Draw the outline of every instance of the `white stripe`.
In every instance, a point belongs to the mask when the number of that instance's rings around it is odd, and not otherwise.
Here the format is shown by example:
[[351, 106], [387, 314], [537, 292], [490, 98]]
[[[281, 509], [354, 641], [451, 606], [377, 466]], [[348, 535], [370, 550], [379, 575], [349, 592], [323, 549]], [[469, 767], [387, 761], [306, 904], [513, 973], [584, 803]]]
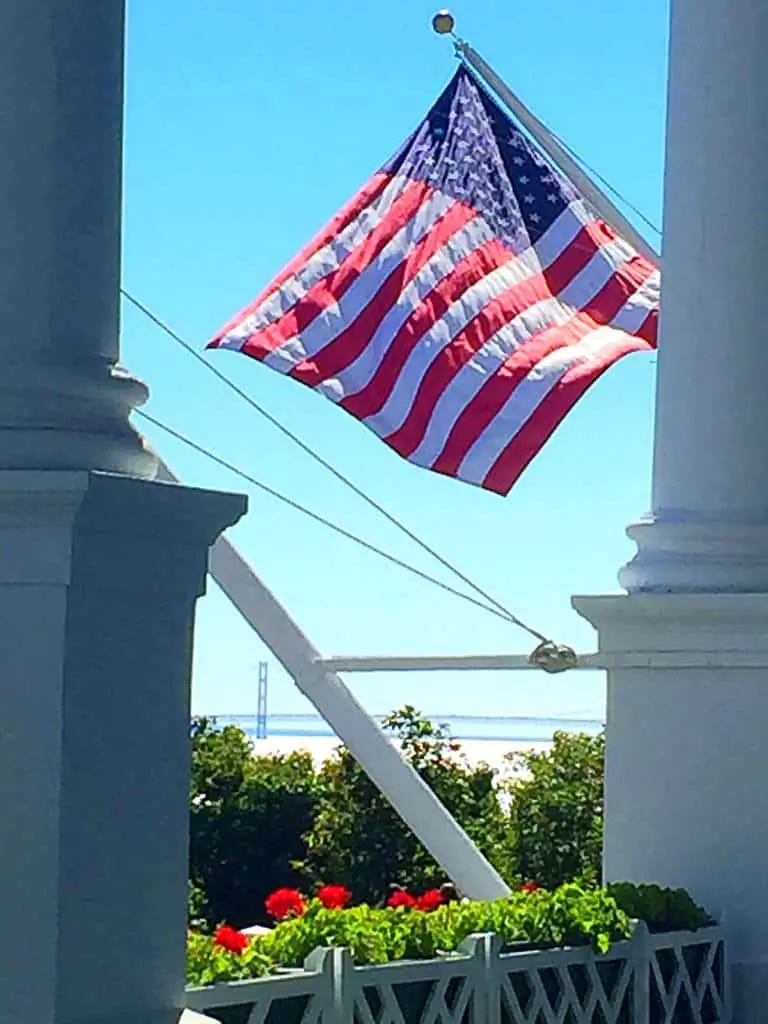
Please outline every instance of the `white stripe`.
[[541, 269], [533, 249], [528, 248], [523, 255], [495, 270], [474, 284], [461, 295], [423, 336], [409, 354], [381, 411], [363, 420], [368, 427], [385, 437], [400, 427], [407, 416], [418, 388], [432, 364], [452, 341], [485, 306], [508, 289], [539, 273]]
[[598, 358], [606, 348], [614, 346], [617, 341], [628, 342], [626, 334], [608, 326], [603, 326], [590, 333], [577, 343], [560, 348], [539, 361], [514, 390], [503, 407], [467, 452], [458, 469], [457, 477], [478, 484], [482, 483], [498, 458], [511, 440], [521, 429], [551, 391], [555, 388], [562, 377], [575, 364]]
[[222, 340], [219, 347], [239, 349], [252, 334], [274, 322], [303, 298], [317, 282], [337, 269], [353, 250], [363, 243], [384, 218], [398, 197], [408, 185], [413, 183], [407, 176], [396, 176], [373, 201], [330, 242], [315, 252], [294, 274], [290, 276], [250, 314], [230, 331]]
[[298, 363], [317, 354], [352, 324], [376, 296], [392, 272], [408, 258], [414, 248], [435, 226], [457, 202], [450, 197], [436, 192], [427, 200], [389, 241], [374, 260], [356, 277], [340, 299], [324, 308], [302, 331], [271, 351], [263, 360], [265, 364], [282, 373], [287, 373]]
[[468, 404], [495, 373], [517, 349], [534, 335], [551, 327], [566, 324], [573, 318], [573, 311], [565, 307], [556, 299], [547, 299], [539, 302], [524, 311], [494, 334], [460, 370], [447, 385], [436, 403], [421, 442], [410, 457], [420, 465], [432, 465], [442, 451], [451, 431]]
[[627, 301], [612, 321], [613, 326], [624, 330], [630, 333], [636, 332], [654, 309], [658, 309], [660, 300], [660, 273], [657, 269]]
[[402, 327], [439, 283], [455, 271], [458, 264], [469, 255], [492, 239], [495, 235], [482, 218], [477, 217], [458, 230], [426, 263], [403, 290], [395, 303], [388, 310], [365, 349], [334, 378], [329, 378], [317, 385], [316, 389], [335, 402], [360, 391], [368, 385], [378, 370], [392, 342]]

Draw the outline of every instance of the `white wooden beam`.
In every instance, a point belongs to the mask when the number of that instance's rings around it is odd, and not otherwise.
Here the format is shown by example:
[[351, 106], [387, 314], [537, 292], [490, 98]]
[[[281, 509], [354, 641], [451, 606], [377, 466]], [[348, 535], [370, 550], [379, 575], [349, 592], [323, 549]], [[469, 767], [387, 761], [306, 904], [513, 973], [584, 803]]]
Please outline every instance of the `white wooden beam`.
[[[531, 662], [530, 655], [518, 654], [502, 655], [459, 655], [433, 656], [429, 655], [379, 656], [336, 656], [318, 659], [316, 664], [328, 671], [364, 673], [385, 672], [477, 671], [491, 671], [528, 670], [541, 671], [541, 667]], [[580, 662], [576, 667], [581, 669], [594, 668], [587, 659], [596, 658], [596, 655], [578, 655]]]

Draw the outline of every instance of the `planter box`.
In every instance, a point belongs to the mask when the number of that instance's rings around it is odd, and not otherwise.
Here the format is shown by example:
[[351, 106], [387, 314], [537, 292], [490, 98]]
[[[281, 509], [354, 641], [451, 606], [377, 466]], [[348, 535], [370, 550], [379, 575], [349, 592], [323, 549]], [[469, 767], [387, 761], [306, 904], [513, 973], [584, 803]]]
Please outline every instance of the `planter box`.
[[484, 936], [490, 973], [488, 1021], [492, 1024], [616, 1024], [730, 1024], [723, 934], [717, 929], [650, 935], [644, 925], [638, 924], [630, 941], [618, 943], [604, 956], [597, 957], [587, 948], [561, 949], [534, 954], [500, 953], [496, 936]]
[[238, 982], [188, 990], [187, 1005], [227, 1024], [730, 1024], [723, 934], [717, 929], [652, 935], [639, 923], [631, 939], [617, 944], [604, 956], [596, 956], [586, 947], [531, 951], [504, 951], [497, 936], [480, 934], [465, 941], [459, 954], [422, 961], [404, 961], [378, 966], [356, 966], [346, 949], [318, 950], [306, 961], [304, 970], [252, 982]]
[[224, 1024], [332, 1024], [336, 1019], [332, 1013], [335, 994], [334, 969], [337, 950], [316, 950], [305, 962], [304, 969], [252, 981], [222, 983], [206, 987], [188, 987], [186, 995], [186, 1007], [210, 1016]]

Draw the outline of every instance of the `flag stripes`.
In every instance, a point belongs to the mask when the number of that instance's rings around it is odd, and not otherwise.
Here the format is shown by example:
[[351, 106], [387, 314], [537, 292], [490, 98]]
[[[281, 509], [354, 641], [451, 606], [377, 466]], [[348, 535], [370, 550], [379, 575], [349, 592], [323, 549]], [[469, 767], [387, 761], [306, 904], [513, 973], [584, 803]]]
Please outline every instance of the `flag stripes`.
[[659, 271], [591, 211], [572, 186], [554, 171], [480, 90], [466, 70], [461, 69], [430, 115], [393, 161], [371, 180], [260, 296], [217, 335], [210, 345], [238, 350], [315, 389], [363, 422], [398, 453], [417, 464], [505, 494], [584, 391], [622, 355], [655, 347], [659, 306]]

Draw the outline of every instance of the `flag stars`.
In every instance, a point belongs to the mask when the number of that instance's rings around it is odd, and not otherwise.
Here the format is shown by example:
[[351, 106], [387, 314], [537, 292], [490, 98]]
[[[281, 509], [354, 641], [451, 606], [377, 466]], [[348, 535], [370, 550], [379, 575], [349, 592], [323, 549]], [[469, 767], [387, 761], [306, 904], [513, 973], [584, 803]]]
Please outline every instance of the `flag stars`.
[[[414, 141], [399, 171], [427, 183], [475, 209], [499, 238], [514, 251], [520, 251], [533, 244], [560, 211], [563, 201], [560, 178], [553, 176], [553, 169], [533, 148], [523, 133], [505, 118], [490, 111], [472, 84], [466, 81], [454, 92], [449, 103], [434, 112]], [[552, 184], [543, 183], [543, 176], [548, 177]], [[548, 192], [554, 197], [547, 202]]]

